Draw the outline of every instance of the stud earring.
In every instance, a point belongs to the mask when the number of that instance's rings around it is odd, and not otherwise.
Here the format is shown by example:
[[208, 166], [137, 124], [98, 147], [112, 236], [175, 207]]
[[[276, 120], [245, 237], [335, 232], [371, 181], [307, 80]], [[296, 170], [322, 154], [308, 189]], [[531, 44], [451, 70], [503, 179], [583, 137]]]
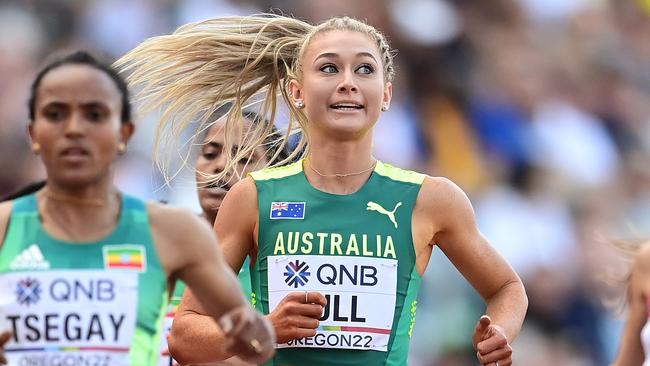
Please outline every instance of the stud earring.
[[385, 104], [383, 106], [382, 104], [381, 111], [386, 112], [389, 108], [389, 106]]
[[34, 142], [33, 144], [32, 142], [32, 150], [35, 155], [39, 155], [40, 154], [40, 150], [41, 148], [39, 143]]
[[119, 142], [117, 150], [118, 150], [118, 154], [123, 155], [126, 151], [126, 144], [123, 142]]
[[299, 101], [295, 103], [296, 108], [301, 109], [302, 109], [306, 106], [305, 105], [303, 101]]

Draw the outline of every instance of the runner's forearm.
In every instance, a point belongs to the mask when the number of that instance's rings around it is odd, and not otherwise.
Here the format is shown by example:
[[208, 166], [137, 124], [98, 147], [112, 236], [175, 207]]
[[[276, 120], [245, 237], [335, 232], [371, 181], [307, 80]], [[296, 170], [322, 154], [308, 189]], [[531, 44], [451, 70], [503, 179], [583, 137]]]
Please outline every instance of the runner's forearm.
[[225, 336], [219, 327], [210, 316], [187, 313], [177, 317], [174, 321], [169, 341], [169, 346], [172, 356], [182, 364], [211, 362], [224, 360], [234, 355], [227, 352], [224, 347], [226, 340]]
[[494, 296], [486, 300], [487, 304], [487, 308], [486, 312], [491, 318], [493, 323], [503, 328], [506, 336], [510, 344], [517, 337], [521, 328], [526, 312], [528, 301], [523, 284], [519, 281], [509, 283], [501, 288]]

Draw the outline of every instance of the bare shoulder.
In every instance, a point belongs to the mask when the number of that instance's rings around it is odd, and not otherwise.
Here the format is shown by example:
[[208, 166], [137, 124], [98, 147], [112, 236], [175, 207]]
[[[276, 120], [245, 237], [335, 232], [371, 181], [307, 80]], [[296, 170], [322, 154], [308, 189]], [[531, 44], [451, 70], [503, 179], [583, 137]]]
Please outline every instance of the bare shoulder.
[[5, 237], [8, 225], [12, 210], [13, 205], [13, 201], [8, 201], [0, 203], [0, 247], [1, 247]]
[[0, 222], [2, 222], [2, 220], [7, 221], [10, 217], [13, 205], [13, 201], [6, 201], [0, 203]]
[[446, 210], [462, 210], [460, 211], [472, 210], [470, 202], [464, 191], [457, 185], [449, 179], [442, 177], [436, 177], [426, 176], [419, 195], [417, 204], [422, 206], [428, 211], [433, 209], [433, 213], [438, 212], [449, 212]]
[[189, 210], [155, 202], [148, 202], [147, 205], [154, 243], [161, 261], [168, 275], [172, 275], [203, 258], [211, 246], [216, 246], [216, 239], [209, 224], [206, 220]]
[[218, 213], [216, 222], [218, 227], [220, 223], [225, 222], [233, 223], [233, 220], [237, 221], [242, 219], [249, 223], [256, 222], [258, 206], [257, 197], [257, 189], [255, 181], [250, 176], [236, 183], [229, 191], [226, 195]]
[[236, 183], [226, 195], [220, 207], [215, 223], [215, 229], [219, 237], [222, 238], [228, 234], [245, 233], [253, 230], [258, 220], [258, 214], [257, 189], [255, 181], [250, 176]]
[[233, 197], [246, 200], [250, 202], [257, 200], [257, 189], [256, 184], [253, 178], [249, 176], [236, 183], [230, 190], [227, 195]]
[[447, 178], [443, 177], [425, 176], [423, 184], [423, 189], [431, 190], [436, 192], [440, 194], [463, 192], [454, 182]]
[[161, 234], [168, 238], [173, 238], [181, 236], [189, 231], [192, 231], [198, 227], [208, 225], [205, 221], [196, 214], [187, 209], [158, 203], [159, 202], [147, 202], [147, 208], [152, 229], [155, 234]]
[[635, 259], [634, 270], [645, 273], [650, 274], [650, 242], [645, 242], [639, 249], [635, 255]]

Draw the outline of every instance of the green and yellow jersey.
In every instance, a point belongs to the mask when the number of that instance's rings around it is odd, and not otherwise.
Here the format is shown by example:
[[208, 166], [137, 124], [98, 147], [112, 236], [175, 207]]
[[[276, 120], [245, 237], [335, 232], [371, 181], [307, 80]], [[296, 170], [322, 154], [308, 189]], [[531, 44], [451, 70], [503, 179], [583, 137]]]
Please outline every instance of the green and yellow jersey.
[[368, 181], [356, 193], [345, 195], [330, 194], [314, 189], [304, 174], [302, 160], [288, 166], [251, 173], [257, 187], [259, 211], [259, 251], [256, 261], [251, 268], [251, 277], [257, 309], [266, 314], [273, 310], [284, 297], [291, 292], [314, 291], [322, 293], [328, 301], [315, 336], [278, 345], [277, 354], [267, 365], [406, 365], [410, 336], [413, 328], [420, 276], [416, 270], [416, 258], [412, 235], [412, 214], [424, 175], [396, 168], [379, 161]]
[[0, 329], [11, 329], [14, 335], [4, 347], [10, 365], [155, 365], [159, 357], [160, 330], [167, 303], [167, 279], [154, 245], [146, 206], [143, 201], [123, 194], [119, 222], [112, 233], [100, 241], [85, 243], [72, 243], [55, 239], [44, 230], [39, 218], [36, 196], [33, 194], [14, 200], [6, 237], [0, 250]]

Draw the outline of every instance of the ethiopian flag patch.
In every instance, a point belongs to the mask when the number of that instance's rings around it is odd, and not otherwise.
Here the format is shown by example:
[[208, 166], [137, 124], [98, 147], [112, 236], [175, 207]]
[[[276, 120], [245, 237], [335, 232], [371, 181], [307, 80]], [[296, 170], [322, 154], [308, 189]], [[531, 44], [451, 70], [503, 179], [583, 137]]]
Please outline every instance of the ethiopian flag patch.
[[103, 247], [104, 269], [117, 269], [136, 270], [140, 272], [146, 272], [146, 252], [144, 246], [138, 245], [108, 245]]

